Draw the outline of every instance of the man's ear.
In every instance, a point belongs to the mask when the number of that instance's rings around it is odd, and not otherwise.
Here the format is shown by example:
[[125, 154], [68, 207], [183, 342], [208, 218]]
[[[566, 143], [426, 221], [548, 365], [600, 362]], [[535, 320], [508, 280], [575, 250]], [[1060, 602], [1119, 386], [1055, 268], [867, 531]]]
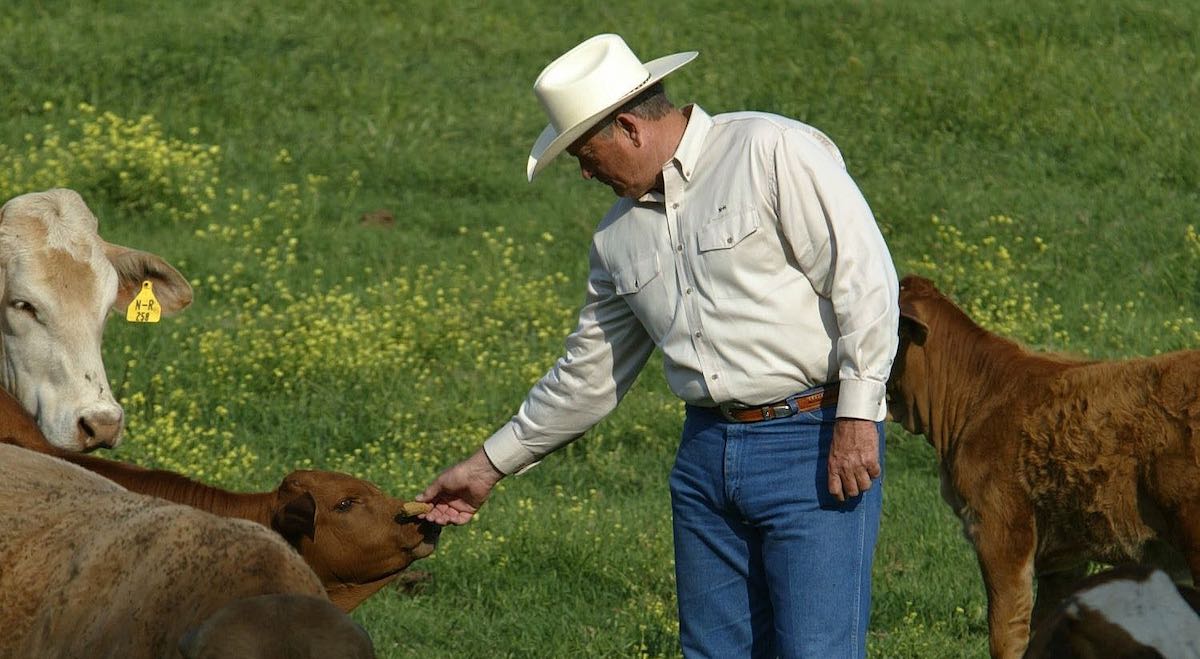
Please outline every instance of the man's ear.
[[303, 537], [314, 539], [315, 529], [316, 503], [311, 493], [305, 492], [293, 498], [276, 510], [272, 518], [271, 527], [294, 546], [298, 546]]
[[638, 118], [634, 115], [630, 113], [620, 113], [614, 118], [613, 122], [616, 129], [624, 133], [633, 144], [639, 147], [643, 145], [644, 139]]

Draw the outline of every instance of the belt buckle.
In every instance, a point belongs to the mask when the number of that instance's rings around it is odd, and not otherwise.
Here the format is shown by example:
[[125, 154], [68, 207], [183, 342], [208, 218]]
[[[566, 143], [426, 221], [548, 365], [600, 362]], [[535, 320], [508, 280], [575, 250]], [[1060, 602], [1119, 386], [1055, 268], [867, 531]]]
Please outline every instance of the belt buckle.
[[789, 417], [797, 413], [797, 408], [793, 398], [789, 398], [776, 405], [772, 406], [773, 418], [784, 418]]
[[[750, 406], [733, 403], [722, 404], [718, 408], [725, 419], [733, 423], [751, 423], [789, 417], [796, 413], [797, 409], [792, 399], [788, 399], [779, 403], [756, 406]], [[734, 416], [732, 411], [746, 411], [753, 410], [758, 412], [761, 418], [754, 420], [743, 420]]]

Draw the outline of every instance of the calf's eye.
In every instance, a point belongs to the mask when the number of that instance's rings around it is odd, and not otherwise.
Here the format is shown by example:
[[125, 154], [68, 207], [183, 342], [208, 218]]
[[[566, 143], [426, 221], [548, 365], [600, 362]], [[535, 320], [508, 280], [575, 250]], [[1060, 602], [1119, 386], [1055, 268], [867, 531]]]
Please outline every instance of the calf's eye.
[[345, 512], [349, 510], [353, 506], [354, 502], [354, 498], [346, 498], [339, 501], [335, 506], [335, 510], [339, 512]]

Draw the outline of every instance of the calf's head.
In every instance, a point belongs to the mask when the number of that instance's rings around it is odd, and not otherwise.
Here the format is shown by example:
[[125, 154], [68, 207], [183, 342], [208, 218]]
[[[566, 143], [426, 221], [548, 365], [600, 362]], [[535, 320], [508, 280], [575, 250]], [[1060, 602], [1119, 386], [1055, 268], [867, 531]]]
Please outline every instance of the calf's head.
[[434, 551], [441, 527], [416, 517], [429, 510], [428, 504], [404, 501], [389, 496], [369, 482], [338, 472], [300, 470], [287, 475], [277, 490], [272, 526], [294, 545], [325, 586], [331, 600], [347, 612], [391, 581], [415, 560], [429, 556]]
[[101, 357], [101, 336], [109, 310], [123, 311], [148, 280], [165, 315], [179, 310], [191, 303], [192, 291], [184, 277], [158, 256], [107, 243], [98, 236], [98, 221], [77, 193], [63, 188], [17, 196], [0, 208], [0, 386], [11, 392], [34, 417], [48, 441], [64, 449], [79, 451], [118, 444], [124, 424], [123, 411], [113, 396]]
[[915, 434], [922, 434], [926, 431], [925, 407], [922, 403], [927, 386], [927, 358], [925, 354], [934, 302], [942, 296], [931, 281], [914, 275], [908, 275], [901, 280], [899, 294], [900, 315], [898, 348], [887, 384], [888, 418], [900, 424], [909, 432]]

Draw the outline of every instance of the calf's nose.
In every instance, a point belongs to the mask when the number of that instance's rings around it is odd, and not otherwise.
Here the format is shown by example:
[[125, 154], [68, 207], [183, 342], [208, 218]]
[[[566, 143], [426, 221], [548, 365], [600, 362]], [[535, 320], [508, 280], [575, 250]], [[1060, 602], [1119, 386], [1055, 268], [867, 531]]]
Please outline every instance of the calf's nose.
[[77, 423], [77, 437], [84, 448], [89, 451], [98, 448], [114, 448], [119, 438], [123, 424], [123, 414], [119, 410], [115, 412], [110, 411], [87, 414], [80, 417]]

